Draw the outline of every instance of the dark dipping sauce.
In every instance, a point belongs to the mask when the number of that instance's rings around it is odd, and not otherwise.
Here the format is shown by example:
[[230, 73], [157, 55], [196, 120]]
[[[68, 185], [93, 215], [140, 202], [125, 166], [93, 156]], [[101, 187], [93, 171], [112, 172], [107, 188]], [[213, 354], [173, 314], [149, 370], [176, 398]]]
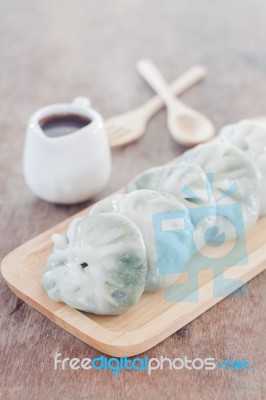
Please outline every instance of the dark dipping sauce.
[[52, 138], [59, 137], [71, 134], [78, 130], [83, 128], [92, 122], [88, 117], [80, 115], [74, 114], [64, 114], [60, 115], [51, 115], [47, 117], [43, 118], [38, 122], [45, 135]]

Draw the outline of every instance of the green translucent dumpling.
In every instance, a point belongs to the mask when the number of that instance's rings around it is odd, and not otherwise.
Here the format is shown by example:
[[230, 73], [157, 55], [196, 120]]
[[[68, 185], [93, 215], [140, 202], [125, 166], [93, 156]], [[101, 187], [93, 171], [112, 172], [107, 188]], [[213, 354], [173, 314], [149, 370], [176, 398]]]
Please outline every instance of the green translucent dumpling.
[[220, 135], [220, 139], [228, 141], [242, 151], [251, 159], [252, 159], [260, 171], [260, 216], [266, 215], [266, 124], [255, 121], [249, 120], [244, 120], [234, 124], [226, 126], [221, 130]]
[[[186, 152], [182, 155], [181, 160], [188, 162], [193, 162], [200, 166], [209, 176], [212, 176], [212, 189], [217, 207], [217, 212], [225, 221], [220, 220], [219, 226], [226, 234], [226, 239], [228, 240], [236, 237], [235, 227], [239, 225], [239, 220], [243, 218], [245, 234], [255, 225], [258, 218], [260, 209], [260, 192], [259, 171], [253, 160], [249, 158], [240, 150], [228, 142], [216, 139], [208, 143], [201, 144]], [[228, 229], [227, 221], [231, 223], [231, 228]], [[227, 205], [231, 206], [230, 213], [227, 212], [228, 208]], [[233, 208], [234, 203], [237, 207]]]
[[143, 189], [150, 189], [170, 194], [177, 198], [187, 209], [190, 214], [191, 221], [194, 227], [194, 239], [197, 249], [201, 249], [205, 242], [204, 239], [204, 232], [209, 228], [215, 225], [216, 221], [216, 215], [206, 215], [201, 224], [198, 224], [197, 216], [198, 212], [190, 212], [194, 209], [201, 209], [213, 206], [216, 204], [213, 196], [211, 186], [207, 174], [203, 171], [201, 167], [193, 163], [183, 161], [175, 164], [157, 167], [152, 168], [142, 173], [133, 179], [126, 187], [126, 192], [130, 192]]
[[[189, 214], [185, 207], [173, 196], [150, 190], [140, 190], [127, 194], [123, 194], [112, 196], [100, 202], [93, 207], [91, 211], [91, 215], [108, 212], [113, 212], [124, 215], [134, 222], [139, 228], [142, 233], [146, 249], [147, 257], [147, 274], [146, 278], [145, 291], [155, 291], [165, 287], [169, 286], [175, 282], [181, 271], [185, 269], [188, 261], [193, 253], [193, 226], [190, 220]], [[153, 216], [161, 214], [166, 215], [167, 220], [167, 213], [174, 213], [181, 212], [181, 219], [184, 224], [184, 229], [177, 230], [173, 230], [171, 236], [173, 240], [168, 241], [169, 235], [158, 232], [157, 236], [153, 224]], [[169, 263], [176, 265], [174, 273], [161, 273], [159, 266], [158, 258], [163, 253], [167, 259], [168, 256]], [[160, 254], [158, 255], [158, 246]]]
[[147, 267], [146, 252], [141, 233], [136, 225], [126, 217], [112, 213], [107, 213], [99, 215], [88, 216], [74, 220], [70, 225], [65, 235], [54, 235], [54, 241], [55, 245], [52, 253], [48, 260], [47, 268], [42, 277], [42, 285], [51, 299], [63, 302], [74, 308], [97, 314], [108, 314], [112, 315], [119, 314], [127, 310], [137, 302], [144, 290]]
[[136, 190], [147, 189], [159, 191], [163, 193], [167, 193], [171, 194], [184, 204], [188, 208], [210, 205], [213, 200], [210, 193], [210, 186], [205, 173], [198, 165], [186, 162], [178, 162], [178, 163], [170, 165], [155, 167], [145, 171], [133, 179], [126, 187], [126, 193], [131, 192]]

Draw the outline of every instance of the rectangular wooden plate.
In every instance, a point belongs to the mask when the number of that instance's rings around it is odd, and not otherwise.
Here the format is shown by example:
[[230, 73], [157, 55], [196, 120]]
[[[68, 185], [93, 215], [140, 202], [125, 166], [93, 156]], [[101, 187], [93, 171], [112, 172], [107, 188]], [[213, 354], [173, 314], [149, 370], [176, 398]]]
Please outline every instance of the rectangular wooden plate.
[[[145, 293], [134, 307], [124, 314], [117, 316], [99, 316], [78, 311], [62, 303], [58, 303], [50, 299], [40, 285], [41, 275], [47, 262], [47, 258], [52, 249], [51, 235], [55, 232], [62, 232], [66, 230], [70, 221], [74, 218], [88, 213], [88, 208], [45, 232], [19, 247], [6, 256], [2, 263], [2, 273], [10, 289], [21, 299], [44, 315], [53, 322], [84, 342], [106, 354], [118, 357], [137, 355], [151, 348], [197, 317], [220, 301], [223, 297], [213, 297], [213, 279], [211, 271], [206, 270], [200, 271], [199, 296], [198, 301], [192, 302], [170, 302], [165, 300], [163, 291], [152, 293]], [[264, 270], [266, 266], [266, 246], [265, 242], [266, 224], [266, 217], [259, 219], [256, 226], [248, 235], [247, 242], [249, 262], [244, 266], [227, 268], [223, 273], [225, 278], [241, 281], [239, 287]], [[179, 282], [182, 283], [186, 277], [185, 273], [180, 276]], [[227, 295], [235, 289], [227, 287]]]

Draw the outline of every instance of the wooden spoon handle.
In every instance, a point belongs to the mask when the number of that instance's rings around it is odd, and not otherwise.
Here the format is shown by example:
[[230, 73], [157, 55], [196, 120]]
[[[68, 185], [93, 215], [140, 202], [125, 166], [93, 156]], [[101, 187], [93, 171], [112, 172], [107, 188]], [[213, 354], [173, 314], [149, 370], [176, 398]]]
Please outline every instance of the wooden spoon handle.
[[168, 83], [165, 80], [158, 69], [157, 68], [150, 60], [146, 59], [142, 59], [137, 62], [137, 67], [138, 71], [143, 78], [145, 79], [158, 95], [160, 95], [166, 105], [170, 105], [173, 101], [173, 97], [169, 89]]
[[[169, 84], [169, 89], [171, 93], [178, 96], [205, 78], [207, 74], [207, 70], [204, 66], [200, 65], [196, 65], [187, 71], [179, 77], [170, 85]], [[161, 109], [162, 109], [164, 105], [164, 101], [162, 99], [159, 95], [156, 95], [153, 97], [140, 107], [145, 115], [146, 119], [149, 119]]]

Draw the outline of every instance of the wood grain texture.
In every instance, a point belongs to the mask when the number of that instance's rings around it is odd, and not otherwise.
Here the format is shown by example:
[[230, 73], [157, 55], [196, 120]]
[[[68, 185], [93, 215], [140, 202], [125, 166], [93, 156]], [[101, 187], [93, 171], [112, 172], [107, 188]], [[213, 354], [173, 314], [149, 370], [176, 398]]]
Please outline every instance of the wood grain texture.
[[[210, 0], [167, 0], [162, 2], [155, 0], [110, 0], [103, 3], [96, 0], [64, 0], [37, 2], [32, 0], [18, 1], [0, 0], [0, 137], [1, 155], [0, 159], [1, 221], [0, 259], [12, 249], [82, 209], [88, 204], [69, 207], [55, 206], [42, 202], [29, 193], [24, 184], [21, 167], [23, 143], [26, 123], [31, 113], [43, 105], [70, 100], [77, 95], [88, 95], [97, 109], [107, 118], [135, 107], [150, 97], [153, 93], [138, 76], [135, 70], [135, 62], [142, 57], [150, 57], [160, 68], [169, 82], [194, 64], [202, 63], [208, 67], [210, 74], [207, 80], [182, 97], [184, 101], [210, 117], [218, 128], [227, 123], [246, 117], [265, 114], [266, 30], [265, 26], [266, 4], [264, 0], [241, 0], [217, 2]], [[124, 371], [113, 377], [110, 372], [54, 371], [52, 357], [57, 350], [67, 357], [97, 357], [100, 353], [55, 326], [40, 314], [17, 299], [3, 282], [0, 287], [1, 321], [0, 350], [1, 356], [0, 399], [76, 399], [113, 398], [144, 399], [160, 398], [201, 399], [265, 399], [265, 308], [266, 302], [265, 291], [266, 275], [264, 272], [248, 284], [248, 295], [243, 298], [228, 298], [153, 349], [144, 354], [150, 357], [203, 357], [212, 356], [218, 359], [249, 359], [252, 370], [245, 372], [225, 371], [203, 372], [159, 370], [149, 377], [141, 371]], [[125, 148], [113, 151], [113, 172], [108, 186], [97, 198], [101, 198], [121, 187], [137, 173], [151, 166], [168, 161], [184, 151], [168, 135], [165, 122], [165, 113], [161, 112], [151, 122], [145, 135], [140, 141]]]

